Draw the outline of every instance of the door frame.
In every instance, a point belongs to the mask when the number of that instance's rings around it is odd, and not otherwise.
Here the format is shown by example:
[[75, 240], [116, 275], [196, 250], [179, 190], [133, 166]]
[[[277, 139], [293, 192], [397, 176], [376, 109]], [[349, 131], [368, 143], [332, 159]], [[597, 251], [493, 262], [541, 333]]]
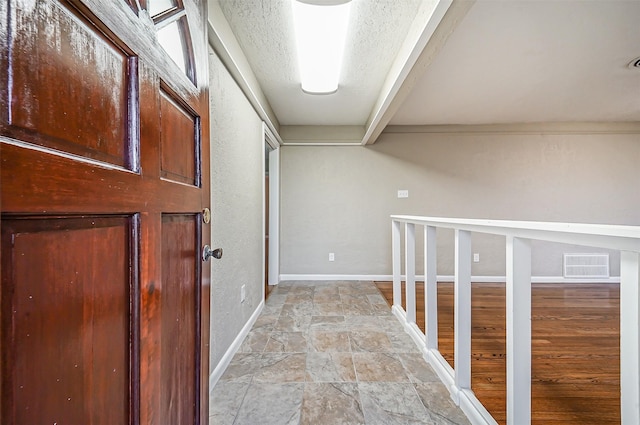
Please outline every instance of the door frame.
[[[269, 223], [267, 223], [267, 193], [265, 180], [263, 177], [263, 236], [267, 235], [269, 229], [269, 240], [268, 244], [269, 260], [268, 275], [267, 280], [269, 285], [277, 285], [279, 281], [280, 270], [279, 265], [279, 242], [280, 218], [280, 146], [275, 136], [263, 120], [262, 126], [263, 128], [263, 175], [266, 175], [266, 149], [268, 145], [272, 149], [269, 153], [268, 159], [269, 163], [269, 192], [268, 190]], [[263, 247], [263, 266], [262, 270], [265, 270], [266, 262], [266, 254]], [[266, 296], [263, 284], [263, 301]]]

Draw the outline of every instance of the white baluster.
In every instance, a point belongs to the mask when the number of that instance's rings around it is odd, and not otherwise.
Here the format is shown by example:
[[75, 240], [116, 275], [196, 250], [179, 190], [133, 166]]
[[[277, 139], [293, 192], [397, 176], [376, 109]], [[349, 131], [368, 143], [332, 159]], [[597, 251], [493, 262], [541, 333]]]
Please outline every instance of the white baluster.
[[401, 297], [401, 222], [393, 220], [392, 223], [392, 258], [393, 280], [393, 306], [401, 307], [402, 302]]
[[621, 389], [621, 425], [635, 425], [640, 424], [640, 314], [639, 310], [640, 302], [640, 253], [622, 251], [620, 273], [621, 277], [620, 290], [620, 363], [621, 379], [620, 383]]
[[406, 277], [405, 281], [406, 299], [406, 318], [408, 323], [416, 323], [416, 317], [415, 266], [415, 225], [412, 223], [406, 223], [405, 230], [405, 269]]
[[454, 324], [454, 352], [455, 374], [455, 383], [458, 389], [470, 389], [471, 385], [471, 236], [470, 232], [457, 229], [455, 231], [455, 259], [454, 298], [455, 302], [454, 307], [455, 311]]
[[506, 329], [507, 351], [507, 425], [525, 425], [531, 423], [531, 249], [530, 240], [506, 236]]
[[437, 304], [437, 277], [436, 228], [432, 226], [424, 226], [424, 256], [425, 278], [425, 289], [424, 293], [425, 299], [425, 321], [426, 345], [428, 349], [438, 349], [438, 327]]

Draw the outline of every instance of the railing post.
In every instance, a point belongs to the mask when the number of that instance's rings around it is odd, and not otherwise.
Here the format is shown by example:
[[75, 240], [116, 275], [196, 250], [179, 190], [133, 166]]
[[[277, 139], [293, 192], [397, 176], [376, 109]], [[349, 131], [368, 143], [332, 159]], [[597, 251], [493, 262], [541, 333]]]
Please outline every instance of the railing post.
[[620, 367], [621, 375], [620, 379], [621, 395], [621, 425], [640, 424], [640, 315], [639, 311], [640, 299], [640, 253], [636, 252], [621, 251], [620, 286]]
[[506, 236], [506, 329], [507, 351], [507, 425], [523, 425], [531, 423], [531, 249], [530, 240]]
[[401, 296], [401, 222], [394, 220], [392, 222], [392, 258], [393, 280], [393, 305], [396, 306], [401, 307], [402, 303]]
[[438, 349], [438, 334], [437, 297], [437, 275], [436, 234], [436, 228], [432, 226], [424, 226], [424, 252], [425, 288], [424, 292], [425, 302], [425, 323], [426, 345], [427, 349]]
[[406, 223], [405, 228], [405, 272], [406, 276], [405, 280], [406, 302], [406, 319], [408, 323], [416, 323], [416, 302], [415, 279], [415, 224], [411, 223]]
[[471, 389], [471, 232], [455, 229], [455, 266], [454, 289], [454, 307], [455, 311], [454, 324], [454, 356], [455, 384], [460, 389]]

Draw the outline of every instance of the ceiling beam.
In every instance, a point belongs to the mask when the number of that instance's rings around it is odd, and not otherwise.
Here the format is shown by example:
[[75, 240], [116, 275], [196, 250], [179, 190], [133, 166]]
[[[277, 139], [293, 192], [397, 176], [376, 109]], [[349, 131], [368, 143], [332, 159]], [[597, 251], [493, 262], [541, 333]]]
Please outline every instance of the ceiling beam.
[[374, 143], [392, 118], [425, 71], [446, 43], [448, 38], [466, 15], [476, 0], [439, 0], [433, 8], [429, 2], [424, 2], [423, 7], [418, 14], [410, 31], [388, 74], [377, 101], [367, 122], [365, 134], [361, 142], [362, 146]]

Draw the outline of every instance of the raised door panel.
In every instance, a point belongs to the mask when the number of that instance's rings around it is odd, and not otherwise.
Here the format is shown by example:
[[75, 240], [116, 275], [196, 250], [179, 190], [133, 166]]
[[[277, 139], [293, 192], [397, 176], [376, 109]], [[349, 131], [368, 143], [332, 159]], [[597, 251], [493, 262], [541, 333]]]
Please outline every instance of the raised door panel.
[[198, 117], [178, 100], [179, 99], [165, 90], [161, 90], [161, 108], [160, 112], [161, 122], [161, 174], [164, 179], [196, 186], [200, 186], [200, 141], [199, 121]]
[[129, 387], [130, 377], [137, 374], [136, 351], [130, 337], [136, 327], [135, 318], [130, 306], [137, 287], [135, 268], [130, 266], [136, 263], [135, 222], [133, 217], [96, 217], [80, 218], [29, 218], [2, 220], [2, 346], [6, 348], [2, 364], [2, 424], [123, 424], [129, 422], [136, 395]]
[[6, 83], [7, 99], [7, 134], [17, 139], [136, 171], [137, 134], [130, 130], [129, 120], [135, 118], [136, 103], [128, 100], [134, 99], [137, 86], [137, 59], [108, 37], [92, 22], [75, 10], [60, 3], [47, 1], [20, 1], [9, 11], [8, 46], [8, 70]]
[[166, 422], [175, 425], [195, 424], [199, 409], [200, 367], [200, 282], [199, 237], [200, 233], [198, 215], [179, 215], [165, 214], [162, 218], [162, 243], [161, 348], [161, 416]]

